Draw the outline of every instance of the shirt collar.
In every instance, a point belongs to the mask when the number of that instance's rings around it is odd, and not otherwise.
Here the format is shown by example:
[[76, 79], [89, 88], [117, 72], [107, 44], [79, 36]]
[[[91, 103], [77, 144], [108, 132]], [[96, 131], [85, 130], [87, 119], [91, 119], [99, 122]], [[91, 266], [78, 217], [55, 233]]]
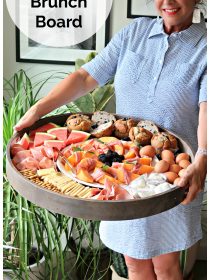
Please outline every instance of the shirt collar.
[[[182, 31], [178, 32], [178, 33], [180, 40], [184, 42], [184, 43], [191, 44], [194, 46], [196, 45], [201, 38], [206, 32], [206, 24], [204, 18], [202, 18], [201, 23], [194, 23], [188, 28]], [[168, 36], [169, 35], [165, 33], [163, 26], [163, 20], [162, 18], [158, 18], [155, 22], [149, 34], [149, 37], [147, 38], [151, 38], [158, 35], [164, 35]]]

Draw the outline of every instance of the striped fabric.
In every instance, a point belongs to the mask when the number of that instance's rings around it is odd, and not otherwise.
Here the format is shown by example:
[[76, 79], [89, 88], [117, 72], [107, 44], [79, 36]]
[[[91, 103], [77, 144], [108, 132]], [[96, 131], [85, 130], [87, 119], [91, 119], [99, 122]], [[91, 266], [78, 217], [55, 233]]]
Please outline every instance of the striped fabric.
[[[206, 77], [206, 29], [204, 20], [199, 24], [192, 24], [188, 29], [169, 35], [164, 32], [162, 19], [139, 18], [117, 33], [105, 49], [93, 60], [82, 67], [102, 86], [115, 75], [116, 103], [116, 113], [150, 120], [177, 134], [190, 144], [195, 153], [197, 146], [197, 134], [199, 103], [207, 100]], [[189, 247], [198, 241], [202, 236], [200, 221], [200, 206], [202, 199], [202, 192], [193, 202], [186, 206], [180, 205], [166, 212], [147, 218], [129, 221], [109, 222], [102, 222], [100, 229], [101, 237], [104, 243], [113, 250], [135, 258], [147, 259], [165, 253], [182, 250]]]

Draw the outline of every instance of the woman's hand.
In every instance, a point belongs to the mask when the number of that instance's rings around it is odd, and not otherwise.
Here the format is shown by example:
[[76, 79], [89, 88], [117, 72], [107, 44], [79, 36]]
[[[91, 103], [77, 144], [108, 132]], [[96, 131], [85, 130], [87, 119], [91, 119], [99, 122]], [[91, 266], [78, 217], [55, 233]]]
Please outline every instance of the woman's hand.
[[27, 127], [29, 127], [35, 123], [36, 121], [40, 119], [40, 117], [38, 113], [38, 110], [36, 105], [35, 105], [31, 107], [26, 113], [19, 121], [15, 126], [14, 128], [14, 132], [19, 131]]
[[206, 176], [207, 164], [207, 157], [204, 155], [200, 155], [196, 156], [195, 161], [190, 165], [188, 167], [184, 176], [183, 176], [178, 184], [179, 187], [188, 187], [189, 185], [189, 192], [188, 192], [186, 197], [182, 203], [184, 205], [188, 204], [189, 203], [195, 199], [199, 192], [203, 191]]

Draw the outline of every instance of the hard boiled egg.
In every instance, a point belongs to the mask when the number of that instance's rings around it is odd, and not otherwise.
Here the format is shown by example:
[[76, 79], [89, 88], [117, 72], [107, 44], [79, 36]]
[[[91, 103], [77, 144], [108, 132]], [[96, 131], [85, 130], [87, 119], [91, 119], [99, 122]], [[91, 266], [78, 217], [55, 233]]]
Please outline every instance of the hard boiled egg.
[[163, 173], [167, 171], [168, 171], [169, 167], [170, 166], [168, 162], [164, 160], [159, 160], [161, 161], [157, 162], [154, 168], [154, 171], [158, 173]]
[[171, 165], [170, 166], [169, 171], [174, 172], [178, 174], [179, 172], [182, 168], [182, 167], [177, 164], [173, 164]]
[[177, 165], [181, 160], [188, 160], [189, 161], [190, 160], [190, 156], [186, 153], [179, 153], [181, 154], [177, 155], [176, 160]]
[[174, 172], [168, 171], [170, 172], [163, 173], [166, 175], [167, 179], [168, 182], [173, 184], [173, 183], [178, 176], [175, 172]]
[[183, 159], [184, 160], [179, 161], [179, 166], [182, 168], [186, 169], [191, 163], [187, 160]]
[[149, 145], [142, 147], [140, 150], [140, 156], [142, 157], [147, 156], [153, 158], [155, 156], [156, 152], [155, 148], [150, 145]]
[[176, 163], [174, 161], [174, 155], [172, 151], [168, 150], [163, 150], [161, 154], [161, 158], [171, 164], [172, 164]]

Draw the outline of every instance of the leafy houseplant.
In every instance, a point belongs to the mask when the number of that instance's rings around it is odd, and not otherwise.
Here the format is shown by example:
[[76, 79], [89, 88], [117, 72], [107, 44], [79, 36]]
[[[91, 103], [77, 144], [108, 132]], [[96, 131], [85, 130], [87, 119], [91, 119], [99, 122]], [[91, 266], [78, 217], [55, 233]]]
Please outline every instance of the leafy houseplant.
[[[75, 267], [79, 268], [80, 272], [80, 279], [101, 279], [108, 269], [110, 265], [110, 252], [100, 244], [96, 249], [93, 245], [97, 235], [99, 240], [98, 230], [99, 222], [85, 221], [80, 219], [70, 218], [50, 212], [35, 205], [19, 195], [12, 187], [8, 181], [6, 174], [6, 150], [7, 144], [13, 133], [13, 127], [32, 105], [38, 101], [38, 94], [49, 79], [61, 78], [59, 73], [54, 73], [44, 79], [34, 82], [28, 76], [25, 71], [21, 70], [13, 76], [11, 80], [5, 80], [4, 89], [7, 95], [4, 99], [4, 110], [3, 115], [4, 127], [3, 131], [4, 169], [4, 185], [3, 208], [4, 229], [3, 233], [4, 251], [4, 268], [11, 269], [17, 279], [31, 279], [29, 267], [31, 256], [34, 250], [34, 244], [36, 244], [36, 249], [35, 260], [38, 264], [41, 257], [43, 256], [45, 260], [45, 268], [43, 273], [36, 277], [39, 279], [69, 279], [65, 271], [65, 261], [69, 248], [73, 248], [76, 255]], [[111, 81], [110, 83], [101, 88], [98, 88], [75, 101], [51, 113], [56, 114], [70, 112], [91, 112], [104, 109], [114, 95], [114, 89]], [[98, 272], [98, 262], [101, 251], [108, 252], [108, 258], [107, 267], [103, 268], [101, 272]], [[85, 61], [79, 60], [76, 63], [76, 69], [94, 57], [96, 55], [92, 52]], [[89, 244], [85, 250], [80, 246], [86, 235]], [[72, 230], [76, 229], [79, 234], [75, 241], [72, 237]], [[65, 245], [62, 245], [60, 240], [63, 237]], [[72, 222], [72, 228], [69, 228], [69, 222]], [[84, 264], [88, 262], [84, 272]], [[87, 257], [88, 247], [90, 249]]]
[[[44, 275], [40, 275], [41, 279], [53, 279], [61, 270], [63, 279], [65, 279], [64, 266], [64, 259], [66, 248], [63, 249], [60, 242], [60, 237], [68, 228], [68, 220], [70, 219], [60, 215], [54, 214], [31, 203], [17, 193], [9, 183], [6, 174], [6, 146], [13, 133], [13, 127], [17, 122], [33, 104], [37, 102], [39, 92], [49, 79], [58, 77], [56, 73], [52, 74], [47, 78], [34, 83], [31, 80], [23, 70], [18, 71], [11, 80], [5, 80], [4, 89], [7, 95], [4, 99], [3, 118], [3, 150], [4, 154], [3, 161], [4, 183], [3, 190], [3, 215], [4, 227], [3, 232], [4, 260], [3, 264], [5, 269], [10, 269], [17, 279], [28, 279], [31, 277], [29, 269], [30, 261], [33, 254], [38, 265], [40, 257], [44, 256], [45, 260], [45, 269]], [[54, 255], [59, 265], [53, 270]], [[36, 247], [35, 256], [33, 247], [36, 242]]]

